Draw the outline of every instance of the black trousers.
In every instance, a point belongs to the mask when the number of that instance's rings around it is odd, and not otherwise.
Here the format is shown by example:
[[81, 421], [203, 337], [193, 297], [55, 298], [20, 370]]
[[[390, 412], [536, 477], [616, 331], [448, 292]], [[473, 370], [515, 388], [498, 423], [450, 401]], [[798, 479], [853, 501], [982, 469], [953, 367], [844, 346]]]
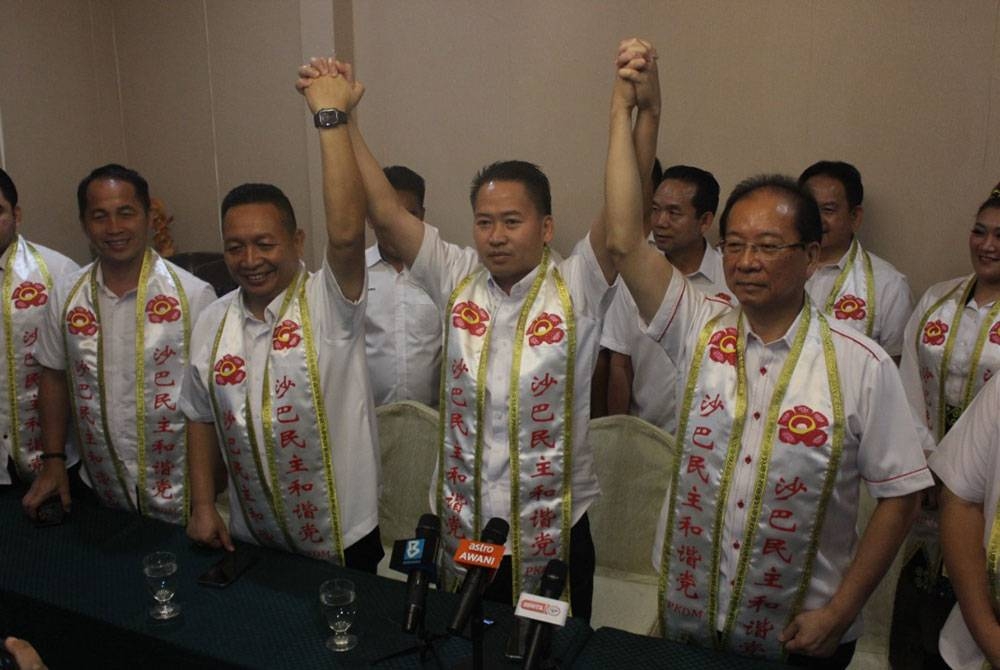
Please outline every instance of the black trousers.
[[[596, 558], [587, 513], [572, 527], [570, 535], [569, 563], [570, 601], [572, 615], [588, 622], [591, 618]], [[512, 605], [512, 565], [510, 556], [505, 556], [493, 580], [484, 594], [484, 599]]]
[[377, 567], [384, 555], [384, 550], [381, 542], [379, 529], [377, 525], [370, 533], [344, 550], [345, 563], [346, 567], [373, 574], [377, 573]]
[[805, 667], [816, 670], [845, 670], [850, 663], [854, 655], [856, 644], [856, 640], [839, 645], [833, 655], [827, 658], [819, 658], [810, 656], [795, 654], [790, 654], [787, 659], [787, 663], [792, 666], [801, 667]]

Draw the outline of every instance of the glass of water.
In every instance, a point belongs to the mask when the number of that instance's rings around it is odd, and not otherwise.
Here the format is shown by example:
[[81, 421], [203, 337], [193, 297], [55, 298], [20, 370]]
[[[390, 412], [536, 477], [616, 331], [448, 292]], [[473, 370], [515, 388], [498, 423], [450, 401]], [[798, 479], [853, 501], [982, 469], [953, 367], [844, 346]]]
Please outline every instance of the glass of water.
[[357, 636], [347, 633], [353, 623], [357, 611], [355, 585], [349, 579], [336, 578], [325, 581], [321, 584], [319, 592], [320, 602], [329, 627], [335, 633], [326, 642], [326, 647], [332, 651], [343, 652], [354, 648], [357, 644], [358, 640]]
[[172, 602], [177, 586], [177, 560], [176, 555], [170, 552], [161, 551], [152, 553], [143, 558], [143, 569], [148, 589], [156, 602], [149, 610], [151, 617], [158, 620], [165, 620], [170, 619], [178, 615], [181, 609], [179, 605]]

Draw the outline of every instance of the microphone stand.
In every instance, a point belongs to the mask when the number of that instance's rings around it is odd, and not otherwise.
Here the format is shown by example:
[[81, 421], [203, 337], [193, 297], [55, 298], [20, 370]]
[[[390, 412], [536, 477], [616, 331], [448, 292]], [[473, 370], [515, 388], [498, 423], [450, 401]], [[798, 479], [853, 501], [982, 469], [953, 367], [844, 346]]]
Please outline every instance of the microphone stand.
[[391, 659], [417, 654], [422, 664], [426, 663], [429, 657], [433, 657], [436, 665], [440, 670], [444, 670], [444, 665], [435, 645], [439, 641], [445, 639], [448, 635], [430, 633], [425, 627], [421, 621], [415, 632], [417, 642], [413, 645], [373, 660], [370, 665], [374, 666]]
[[483, 670], [484, 666], [484, 637], [485, 629], [482, 602], [482, 597], [476, 603], [469, 621], [470, 638], [472, 643], [472, 656], [463, 658], [454, 665], [453, 670]]

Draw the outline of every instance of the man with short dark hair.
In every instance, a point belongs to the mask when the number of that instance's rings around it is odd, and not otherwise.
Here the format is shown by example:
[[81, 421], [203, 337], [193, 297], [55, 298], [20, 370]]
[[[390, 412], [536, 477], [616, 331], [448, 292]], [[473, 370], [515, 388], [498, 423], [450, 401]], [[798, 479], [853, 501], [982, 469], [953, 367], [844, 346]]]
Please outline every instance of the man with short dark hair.
[[[427, 293], [410, 279], [410, 272], [400, 257], [384, 244], [378, 242], [366, 249], [366, 262], [368, 273], [368, 290], [366, 314], [366, 351], [375, 404], [380, 405], [403, 400], [414, 400], [435, 408], [438, 404], [441, 352], [441, 313]], [[424, 220], [424, 179], [409, 168], [399, 165], [386, 167], [383, 171], [404, 208], [417, 219]]]
[[[732, 302], [732, 296], [725, 283], [720, 252], [708, 244], [705, 235], [713, 224], [719, 198], [719, 184], [711, 173], [693, 166], [675, 165], [665, 169], [653, 197], [650, 221], [653, 241], [657, 249], [696, 286], [706, 293]], [[677, 369], [659, 346], [648, 337], [641, 326], [634, 301], [626, 287], [619, 287], [605, 320], [601, 346], [610, 351], [608, 393], [608, 414], [633, 414], [673, 434], [676, 427], [676, 402], [679, 395]]]
[[186, 421], [178, 406], [193, 318], [216, 297], [211, 286], [162, 258], [149, 247], [149, 193], [147, 181], [135, 171], [113, 163], [93, 170], [77, 187], [80, 220], [97, 260], [58, 283], [48, 304], [45, 326], [40, 332], [36, 356], [42, 367], [38, 402], [41, 410], [44, 467], [22, 502], [31, 517], [45, 500], [58, 493], [66, 510], [70, 504], [65, 452], [67, 420], [71, 414], [81, 455], [84, 478], [104, 504], [180, 524], [186, 521], [189, 509], [186, 455]]
[[[688, 381], [681, 405], [671, 480], [654, 546], [654, 563], [661, 572], [661, 619], [665, 636], [748, 655], [787, 659], [791, 664], [815, 668], [846, 668], [861, 630], [858, 613], [892, 561], [916, 513], [919, 491], [932, 484], [894, 363], [870, 339], [828, 320], [807, 298], [804, 286], [820, 255], [821, 224], [815, 201], [788, 177], [768, 176], [743, 181], [730, 195], [720, 220], [724, 273], [740, 308], [702, 293], [643, 240], [639, 175], [628, 123], [634, 103], [633, 83], [655, 75], [653, 67], [621, 68], [612, 104], [606, 183], [608, 247], [649, 331]], [[863, 537], [856, 542], [858, 487], [863, 479], [878, 503]]]
[[[221, 228], [225, 263], [240, 287], [203, 310], [192, 337], [192, 355], [181, 403], [190, 422], [192, 515], [187, 534], [197, 542], [233, 551], [233, 537], [374, 573], [383, 553], [378, 528], [378, 461], [373, 409], [364, 352], [365, 273], [364, 254], [364, 195], [347, 136], [350, 84], [334, 73], [316, 78], [304, 93], [318, 129], [322, 160], [327, 243], [323, 267], [316, 273], [307, 273], [301, 259], [305, 237], [283, 192], [271, 184], [245, 184], [230, 191], [221, 205]], [[230, 509], [229, 529], [214, 506], [220, 473], [228, 473]]]
[[853, 165], [839, 161], [820, 161], [808, 167], [797, 180], [811, 192], [819, 207], [823, 228], [819, 266], [807, 282], [806, 289], [812, 299], [829, 317], [871, 337], [898, 362], [901, 355], [904, 329], [913, 309], [914, 301], [905, 276], [888, 262], [863, 248], [856, 236], [863, 219], [863, 186], [860, 173]]
[[[610, 301], [614, 274], [604, 241], [604, 219], [596, 220], [580, 252], [557, 262], [548, 248], [554, 229], [548, 179], [538, 167], [526, 161], [499, 161], [478, 172], [470, 189], [475, 250], [443, 242], [436, 231], [405, 211], [355, 126], [350, 128], [369, 203], [369, 217], [380, 239], [390, 243], [446, 316], [441, 415], [442, 438], [430, 503], [442, 519], [446, 583], [455, 584], [459, 573], [451, 558], [461, 538], [476, 539], [487, 520], [495, 516], [510, 522], [509, 550], [487, 597], [509, 602], [522, 590], [535, 590], [550, 558], [568, 561], [571, 605], [575, 616], [590, 618], [595, 555], [586, 510], [599, 494], [592, 454], [586, 440], [590, 406], [589, 391], [603, 315]], [[643, 174], [651, 174], [659, 111], [659, 91], [651, 86], [643, 89], [635, 131], [646, 162]], [[622, 63], [656, 57], [649, 44], [629, 39], [620, 45], [618, 59]], [[315, 73], [304, 67], [304, 77]]]
[[[38, 389], [40, 367], [35, 357], [39, 329], [44, 325], [45, 307], [55, 283], [80, 268], [75, 262], [60, 253], [38, 244], [32, 243], [19, 234], [22, 212], [15, 184], [6, 171], [0, 169], [0, 276], [2, 280], [3, 308], [0, 320], [0, 340], [8, 342], [4, 358], [6, 362], [0, 375], [0, 463], [0, 485], [18, 482], [30, 483], [43, 466], [42, 455], [41, 424], [38, 409]], [[76, 450], [67, 448], [67, 466], [73, 467], [77, 461]]]

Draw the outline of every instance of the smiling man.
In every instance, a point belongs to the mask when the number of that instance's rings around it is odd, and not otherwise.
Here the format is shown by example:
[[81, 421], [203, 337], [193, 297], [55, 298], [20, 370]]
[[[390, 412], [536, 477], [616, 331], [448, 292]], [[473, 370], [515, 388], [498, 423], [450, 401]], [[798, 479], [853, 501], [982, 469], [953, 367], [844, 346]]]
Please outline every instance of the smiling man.
[[59, 282], [48, 306], [45, 327], [40, 330], [36, 357], [42, 367], [39, 392], [44, 466], [22, 503], [32, 517], [41, 503], [57, 494], [67, 510], [70, 504], [65, 450], [67, 425], [70, 415], [83, 464], [82, 477], [104, 504], [181, 524], [186, 521], [189, 507], [184, 418], [178, 406], [193, 318], [216, 297], [211, 286], [158, 256], [148, 245], [150, 232], [148, 183], [136, 171], [111, 163], [96, 169], [80, 182], [77, 193], [80, 220], [97, 260]]
[[863, 248], [856, 236], [863, 219], [863, 187], [860, 172], [852, 165], [839, 161], [820, 161], [808, 167], [799, 177], [799, 183], [809, 190], [819, 206], [823, 230], [818, 267], [806, 284], [807, 293], [827, 316], [872, 338], [898, 363], [903, 347], [903, 332], [913, 309], [913, 297], [905, 277], [888, 262]]
[[[596, 220], [580, 252], [558, 261], [549, 250], [554, 228], [548, 179], [536, 165], [523, 161], [500, 161], [483, 168], [474, 178], [470, 192], [475, 249], [462, 248], [439, 239], [437, 231], [406, 211], [354, 125], [350, 133], [369, 201], [369, 217], [380, 240], [395, 249], [410, 269], [412, 280], [422, 286], [445, 314], [445, 329], [440, 447], [437, 472], [430, 494], [431, 505], [442, 518], [446, 581], [453, 584], [459, 576], [451, 559], [460, 538], [476, 539], [487, 520], [496, 516], [509, 522], [511, 531], [507, 554], [486, 597], [508, 602], [523, 590], [535, 590], [548, 560], [558, 557], [569, 563], [571, 605], [575, 616], [590, 617], [595, 554], [585, 511], [600, 493], [586, 439], [590, 405], [590, 386], [603, 316], [609, 304], [614, 273], [605, 245], [603, 219]], [[648, 176], [654, 159], [660, 94], [653, 81], [644, 90], [635, 127]], [[651, 59], [655, 56], [648, 44], [629, 39], [619, 46], [618, 60]], [[329, 62], [315, 61], [301, 71], [304, 86]], [[347, 74], [348, 65], [333, 64]]]
[[[323, 267], [317, 273], [306, 272], [302, 260], [304, 231], [298, 228], [291, 204], [279, 188], [268, 184], [245, 184], [232, 189], [221, 204], [224, 261], [240, 288], [215, 302], [199, 318], [192, 340], [192, 356], [181, 404], [190, 422], [190, 451], [193, 503], [188, 535], [197, 542], [233, 550], [233, 537], [374, 573], [383, 553], [377, 525], [378, 464], [373, 407], [365, 358], [365, 292], [364, 231], [365, 200], [347, 132], [351, 85], [338, 75], [319, 77], [305, 93], [320, 135], [327, 241]], [[229, 473], [230, 528], [214, 507], [220, 473]]]
[[[623, 69], [612, 100], [606, 190], [609, 250], [652, 336], [688, 380], [679, 415], [674, 465], [654, 547], [653, 563], [661, 572], [661, 620], [665, 636], [751, 656], [784, 657], [793, 665], [815, 668], [846, 668], [861, 630], [858, 613], [892, 561], [917, 511], [917, 492], [932, 484], [894, 364], [871, 340], [828, 320], [807, 298], [804, 285], [818, 262], [822, 230], [816, 202], [787, 176], [765, 176], [743, 181], [731, 193], [720, 219], [724, 273], [740, 308], [701, 292], [643, 239], [640, 174], [630, 136], [629, 121], [636, 94], [631, 89], [651, 74], [631, 64]], [[855, 535], [859, 484], [863, 480], [878, 503], [861, 541]]]

